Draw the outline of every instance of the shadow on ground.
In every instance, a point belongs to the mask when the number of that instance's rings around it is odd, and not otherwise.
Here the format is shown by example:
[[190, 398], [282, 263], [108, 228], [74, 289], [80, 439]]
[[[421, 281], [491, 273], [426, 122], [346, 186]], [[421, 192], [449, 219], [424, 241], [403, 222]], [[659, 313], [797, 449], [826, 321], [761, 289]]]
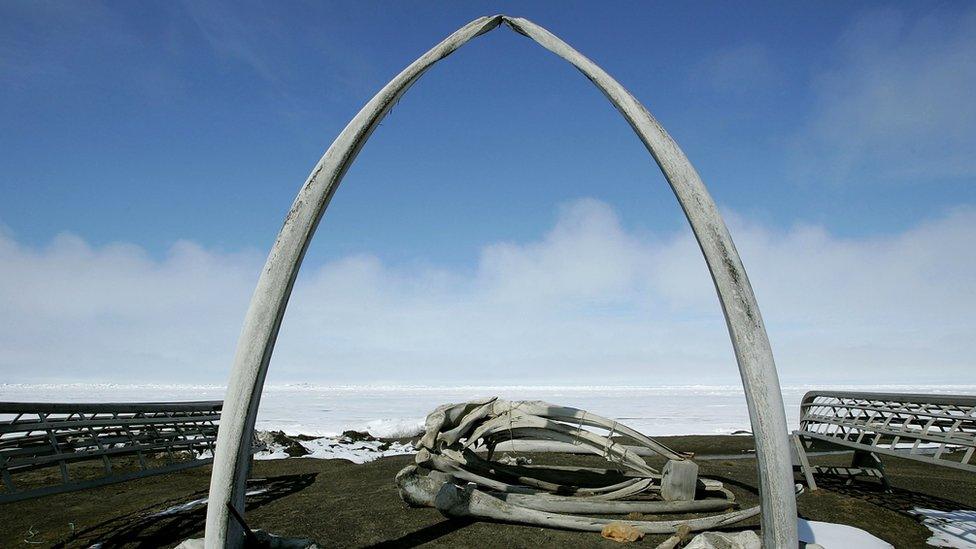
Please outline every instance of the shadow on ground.
[[[192, 493], [189, 498], [174, 499], [104, 521], [76, 533], [53, 546], [58, 548], [99, 543], [101, 548], [123, 547], [140, 547], [153, 548], [174, 545], [203, 529], [206, 517], [206, 489]], [[248, 510], [255, 510], [272, 502], [303, 490], [314, 483], [317, 473], [308, 473], [248, 481], [248, 492], [255, 493], [247, 498]]]
[[458, 531], [470, 525], [474, 522], [470, 520], [446, 519], [433, 525], [427, 526], [398, 538], [367, 546], [372, 549], [387, 548], [396, 548], [415, 547], [432, 542], [444, 536]]
[[[881, 484], [873, 481], [857, 480], [850, 484], [844, 477], [820, 476], [817, 481], [821, 488], [832, 491], [846, 497], [867, 502], [874, 506], [897, 513], [921, 524], [926, 517], [914, 511], [918, 508], [949, 512], [967, 509], [970, 505], [947, 498], [896, 487], [892, 487], [891, 491], [885, 491]], [[962, 529], [957, 533], [955, 528], [947, 528], [937, 518], [933, 524], [939, 525], [943, 537], [956, 538], [963, 547], [976, 541], [976, 533], [968, 529]]]

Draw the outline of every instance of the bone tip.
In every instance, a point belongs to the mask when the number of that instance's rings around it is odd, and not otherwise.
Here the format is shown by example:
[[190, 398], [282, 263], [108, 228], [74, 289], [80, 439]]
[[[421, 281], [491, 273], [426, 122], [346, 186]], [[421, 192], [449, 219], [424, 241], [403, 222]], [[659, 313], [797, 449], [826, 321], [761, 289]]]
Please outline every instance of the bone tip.
[[427, 463], [431, 460], [431, 453], [425, 448], [421, 448], [416, 454], [415, 459], [415, 463], [421, 465]]

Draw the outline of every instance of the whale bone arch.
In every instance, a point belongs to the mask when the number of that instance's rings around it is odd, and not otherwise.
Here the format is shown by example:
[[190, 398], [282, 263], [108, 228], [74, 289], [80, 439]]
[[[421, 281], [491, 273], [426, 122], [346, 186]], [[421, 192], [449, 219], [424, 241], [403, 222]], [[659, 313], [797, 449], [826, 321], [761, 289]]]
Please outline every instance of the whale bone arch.
[[504, 24], [575, 66], [604, 93], [635, 131], [664, 174], [690, 224], [709, 268], [726, 320], [745, 393], [755, 441], [763, 512], [761, 519], [764, 547], [796, 547], [798, 543], [793, 475], [782, 396], [771, 348], [753, 291], [725, 224], [698, 174], [676, 143], [639, 101], [605, 71], [549, 31], [523, 18], [496, 15], [478, 18], [457, 30], [408, 66], [375, 95], [346, 126], [318, 162], [295, 199], [266, 261], [245, 317], [224, 402], [209, 491], [205, 536], [206, 549], [243, 546], [243, 528], [231, 519], [230, 506], [243, 515], [245, 483], [249, 470], [251, 437], [267, 370], [290, 294], [311, 239], [342, 178], [375, 128], [404, 92], [431, 66], [474, 38]]

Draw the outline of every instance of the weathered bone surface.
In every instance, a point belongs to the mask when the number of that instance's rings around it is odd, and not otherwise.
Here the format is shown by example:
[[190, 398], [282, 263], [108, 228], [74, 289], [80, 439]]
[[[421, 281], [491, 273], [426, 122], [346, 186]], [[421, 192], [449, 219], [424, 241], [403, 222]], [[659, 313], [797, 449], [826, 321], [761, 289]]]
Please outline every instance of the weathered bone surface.
[[[442, 482], [430, 476], [423, 475], [423, 469], [412, 464], [398, 473], [396, 480], [400, 495], [409, 505], [432, 507], [437, 509], [446, 516], [458, 518], [481, 518], [544, 527], [599, 532], [608, 524], [617, 520], [541, 511], [525, 506], [514, 504], [478, 489], [471, 482], [460, 488], [453, 482]], [[694, 531], [713, 529], [735, 524], [759, 514], [759, 506], [701, 518], [664, 521], [629, 521], [625, 522], [645, 533], [655, 534], [676, 532], [683, 525]], [[674, 512], [688, 512], [683, 510]]]
[[287, 303], [310, 240], [341, 180], [372, 132], [404, 92], [432, 66], [472, 39], [504, 24], [572, 64], [600, 89], [632, 127], [662, 171], [683, 210], [696, 237], [713, 280], [726, 321], [744, 387], [756, 448], [763, 508], [762, 525], [764, 544], [769, 547], [793, 547], [797, 545], [796, 507], [786, 419], [774, 360], [756, 299], [729, 232], [697, 172], [677, 144], [638, 100], [601, 68], [551, 33], [526, 19], [497, 15], [475, 19], [446, 38], [403, 70], [365, 105], [334, 141], [309, 176], [288, 213], [261, 274], [245, 318], [224, 403], [224, 419], [219, 430], [210, 489], [206, 528], [206, 548], [242, 547], [244, 531], [230, 519], [229, 506], [243, 514], [250, 440], [269, 364]]
[[[395, 478], [401, 498], [410, 505], [434, 507], [449, 517], [471, 517], [558, 528], [598, 532], [612, 520], [580, 515], [648, 514], [725, 512], [712, 516], [674, 521], [633, 521], [625, 523], [644, 533], [671, 533], [683, 526], [696, 530], [721, 527], [757, 515], [759, 507], [736, 511], [733, 495], [717, 481], [697, 478], [698, 467], [690, 458], [626, 426], [583, 410], [536, 402], [512, 402], [493, 398], [484, 400], [440, 406], [428, 416], [415, 459], [416, 464], [402, 469]], [[525, 456], [493, 460], [494, 447], [513, 440], [556, 441], [584, 446], [612, 464], [607, 468], [530, 464]], [[638, 448], [646, 449], [667, 460], [663, 474], [658, 472], [633, 452], [620, 450], [625, 439]], [[589, 429], [606, 430], [605, 435]], [[711, 497], [695, 499], [701, 493]]]

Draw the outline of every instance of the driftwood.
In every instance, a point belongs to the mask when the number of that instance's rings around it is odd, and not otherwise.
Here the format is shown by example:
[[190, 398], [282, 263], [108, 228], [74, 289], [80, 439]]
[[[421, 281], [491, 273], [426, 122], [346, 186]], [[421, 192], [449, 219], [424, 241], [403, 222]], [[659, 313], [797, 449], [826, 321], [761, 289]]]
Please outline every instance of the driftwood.
[[[537, 402], [513, 402], [492, 398], [478, 401], [440, 406], [428, 416], [414, 463], [397, 473], [396, 482], [401, 498], [410, 505], [432, 507], [451, 517], [471, 517], [539, 526], [598, 532], [611, 523], [622, 524], [644, 533], [674, 533], [685, 527], [694, 531], [723, 527], [757, 515], [759, 507], [736, 511], [734, 496], [716, 480], [697, 478], [697, 466], [688, 454], [680, 453], [624, 425], [583, 410]], [[493, 459], [497, 445], [514, 440], [557, 441], [583, 447], [609, 461], [611, 468], [530, 464], [527, 457]], [[720, 512], [714, 515], [691, 519], [659, 521], [618, 521], [581, 515], [608, 515], [701, 513]], [[621, 443], [625, 438], [631, 447], [643, 448], [667, 460], [662, 473]]]

